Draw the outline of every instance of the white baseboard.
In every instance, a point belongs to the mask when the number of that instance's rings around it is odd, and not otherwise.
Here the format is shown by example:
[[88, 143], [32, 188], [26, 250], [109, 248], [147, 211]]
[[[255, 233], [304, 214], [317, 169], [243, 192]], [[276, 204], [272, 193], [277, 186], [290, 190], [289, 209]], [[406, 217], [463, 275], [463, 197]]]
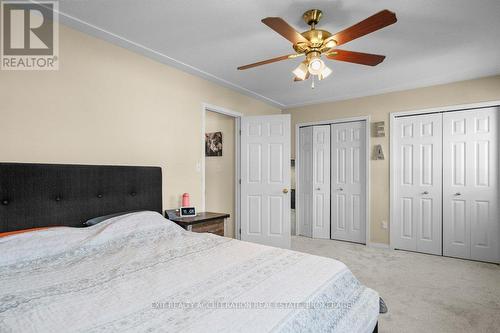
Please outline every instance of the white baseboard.
[[390, 249], [390, 248], [389, 244], [381, 243], [369, 242], [371, 243], [367, 243], [367, 245], [368, 247], [384, 249]]

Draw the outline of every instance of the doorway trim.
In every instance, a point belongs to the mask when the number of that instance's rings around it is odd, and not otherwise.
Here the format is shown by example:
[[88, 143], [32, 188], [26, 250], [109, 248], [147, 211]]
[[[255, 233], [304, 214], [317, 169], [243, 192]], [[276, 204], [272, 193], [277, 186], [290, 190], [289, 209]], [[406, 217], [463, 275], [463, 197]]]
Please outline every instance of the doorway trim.
[[371, 116], [360, 116], [358, 117], [353, 117], [330, 120], [326, 120], [310, 122], [298, 123], [295, 126], [295, 180], [296, 190], [295, 203], [296, 217], [295, 215], [296, 231], [298, 235], [300, 231], [300, 183], [299, 179], [300, 165], [299, 129], [303, 127], [319, 125], [328, 125], [341, 123], [365, 121], [365, 143], [366, 147], [365, 155], [366, 153], [365, 161], [366, 165], [365, 170], [366, 184], [365, 203], [366, 215], [365, 213], [366, 233], [365, 245], [372, 246], [370, 238], [370, 214], [370, 204], [371, 192], [370, 171], [371, 151], [370, 147], [371, 137]]
[[399, 117], [408, 116], [424, 115], [426, 114], [450, 112], [473, 109], [500, 106], [500, 100], [491, 100], [493, 101], [480, 102], [464, 104], [450, 105], [430, 108], [409, 110], [405, 111], [391, 112], [389, 115], [389, 134], [390, 132], [389, 141], [389, 157], [390, 161], [389, 182], [390, 199], [389, 206], [389, 248], [393, 251], [395, 249], [394, 242], [395, 237], [391, 222], [395, 221], [395, 215], [394, 213], [396, 200], [395, 196], [396, 192], [395, 171], [396, 165], [393, 157], [396, 150], [396, 141], [391, 138], [395, 138], [394, 133], [394, 127], [395, 119]]
[[235, 154], [235, 177], [234, 181], [235, 189], [235, 211], [233, 216], [235, 237], [237, 239], [241, 239], [240, 226], [240, 185], [239, 181], [241, 177], [240, 158], [240, 136], [241, 118], [243, 114], [226, 108], [206, 103], [202, 103], [201, 114], [201, 158], [200, 162], [201, 182], [201, 211], [205, 211], [206, 207], [206, 196], [205, 192], [206, 188], [206, 181], [205, 174], [206, 170], [205, 161], [205, 143], [206, 111], [213, 112], [233, 117], [235, 122], [234, 140]]

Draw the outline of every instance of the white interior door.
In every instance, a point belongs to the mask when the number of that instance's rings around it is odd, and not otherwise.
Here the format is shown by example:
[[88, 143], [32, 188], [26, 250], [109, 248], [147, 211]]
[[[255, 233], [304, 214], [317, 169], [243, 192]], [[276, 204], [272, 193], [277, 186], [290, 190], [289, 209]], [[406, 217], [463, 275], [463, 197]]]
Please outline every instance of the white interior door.
[[331, 222], [331, 238], [361, 243], [366, 243], [366, 140], [365, 136], [366, 128], [366, 121], [331, 124], [332, 169], [331, 190], [332, 201]]
[[241, 117], [241, 233], [241, 240], [285, 248], [290, 248], [291, 241], [290, 226], [290, 115], [274, 115], [270, 116]]
[[312, 191], [313, 195], [313, 238], [321, 238], [330, 239], [330, 152], [330, 125], [324, 125], [320, 126], [313, 126], [313, 187]]
[[299, 221], [298, 234], [307, 237], [312, 237], [313, 205], [313, 127], [309, 126], [310, 127], [300, 127], [299, 132], [299, 178], [298, 176], [299, 184], [298, 192], [299, 198]]
[[396, 195], [394, 221], [391, 221], [391, 226], [395, 248], [433, 254], [442, 254], [442, 114], [437, 114], [424, 115], [396, 118], [394, 136], [396, 141], [394, 158], [397, 164], [395, 169], [396, 177]]
[[452, 112], [443, 114], [443, 148], [444, 152], [443, 165], [443, 223], [444, 255], [463, 258], [495, 262], [499, 261], [500, 218], [498, 208], [499, 203], [498, 176], [498, 146], [499, 138], [498, 133], [499, 107]]

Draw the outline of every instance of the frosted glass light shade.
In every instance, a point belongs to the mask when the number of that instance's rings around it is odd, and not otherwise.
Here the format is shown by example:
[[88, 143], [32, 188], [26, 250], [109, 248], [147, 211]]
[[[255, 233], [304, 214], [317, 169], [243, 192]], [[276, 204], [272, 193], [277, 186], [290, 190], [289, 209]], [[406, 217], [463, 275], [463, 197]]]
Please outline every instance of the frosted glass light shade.
[[308, 68], [309, 72], [313, 75], [318, 75], [322, 72], [325, 67], [325, 65], [323, 61], [319, 58], [312, 58], [309, 62]]
[[303, 80], [306, 78], [308, 71], [308, 69], [305, 63], [303, 62], [301, 62], [297, 68], [292, 71], [295, 76], [300, 79]]
[[322, 80], [328, 77], [332, 72], [332, 70], [326, 66], [325, 66], [321, 72], [318, 76], [319, 80]]

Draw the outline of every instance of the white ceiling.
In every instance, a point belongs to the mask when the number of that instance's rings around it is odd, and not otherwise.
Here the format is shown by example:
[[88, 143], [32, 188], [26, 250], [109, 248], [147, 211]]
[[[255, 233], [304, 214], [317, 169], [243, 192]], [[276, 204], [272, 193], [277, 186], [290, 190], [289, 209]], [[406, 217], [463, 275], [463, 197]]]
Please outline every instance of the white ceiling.
[[[500, 74], [500, 1], [496, 0], [416, 0], [340, 0], [332, 1], [249, 0], [245, 1], [217, 0], [60, 0], [61, 22], [84, 32], [94, 35], [181, 69], [219, 83], [282, 108], [357, 97]], [[243, 71], [235, 70], [238, 66], [293, 52], [289, 42], [259, 21], [266, 16], [280, 16], [301, 32], [307, 28], [300, 15], [309, 8], [319, 8], [325, 13], [318, 27], [335, 33], [383, 9], [393, 10], [399, 19], [397, 23], [344, 45], [342, 49], [387, 55], [385, 61], [376, 67], [371, 67], [341, 62], [329, 62], [329, 66], [334, 72], [329, 78], [321, 82], [312, 90], [309, 82], [292, 83], [292, 71], [300, 60], [294, 59]]]

